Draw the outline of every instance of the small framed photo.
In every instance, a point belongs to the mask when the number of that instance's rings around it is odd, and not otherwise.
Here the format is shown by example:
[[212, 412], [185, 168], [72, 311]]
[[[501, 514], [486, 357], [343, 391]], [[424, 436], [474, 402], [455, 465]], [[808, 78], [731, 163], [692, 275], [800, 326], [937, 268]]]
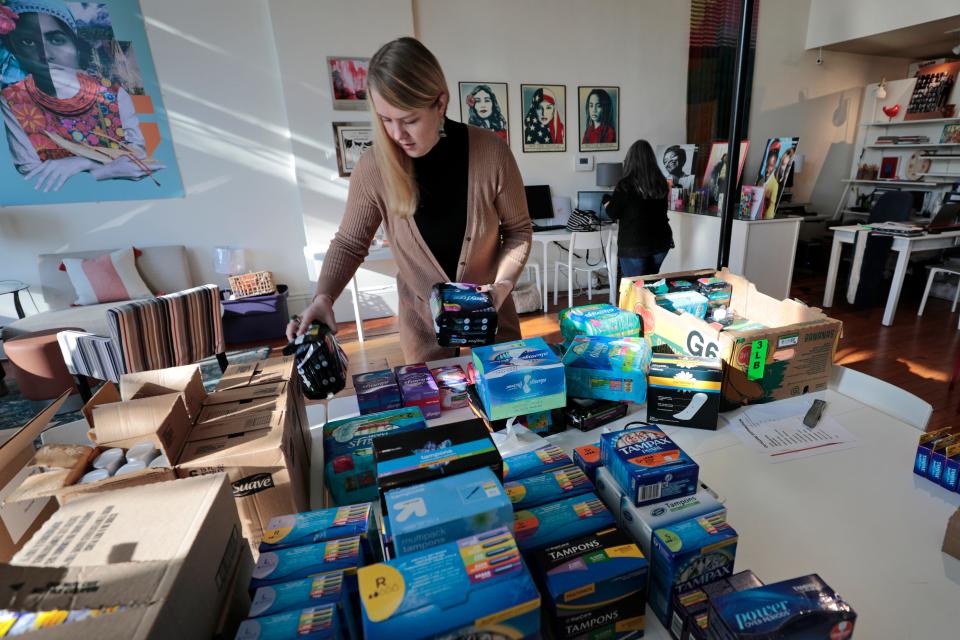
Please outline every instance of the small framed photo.
[[615, 151], [619, 149], [619, 87], [609, 86], [578, 86], [579, 151]]
[[369, 58], [363, 58], [328, 56], [327, 61], [333, 105], [334, 110], [367, 110], [367, 78]]
[[373, 140], [373, 131], [370, 123], [348, 122], [334, 122], [333, 126], [337, 157], [338, 170], [341, 177], [349, 177], [360, 158], [360, 156], [372, 146]]
[[878, 180], [897, 180], [897, 171], [899, 158], [894, 156], [889, 157], [883, 157], [881, 162]]
[[566, 150], [566, 85], [521, 84], [521, 97], [524, 115], [523, 152], [562, 152]]
[[459, 82], [461, 122], [471, 125], [491, 130], [509, 144], [508, 101], [508, 83], [486, 82]]

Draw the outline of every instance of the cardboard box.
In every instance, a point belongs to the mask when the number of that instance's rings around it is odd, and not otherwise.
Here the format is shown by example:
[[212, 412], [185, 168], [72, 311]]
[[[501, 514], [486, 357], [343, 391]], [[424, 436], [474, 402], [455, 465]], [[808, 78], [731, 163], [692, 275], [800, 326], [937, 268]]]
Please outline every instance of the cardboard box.
[[[760, 293], [752, 283], [727, 271], [702, 270], [694, 272], [627, 278], [621, 281], [619, 306], [642, 315], [645, 333], [652, 339], [654, 346], [667, 344], [676, 353], [698, 356], [719, 357], [724, 361], [723, 395], [724, 407], [781, 399], [826, 389], [830, 378], [833, 360], [842, 331], [842, 322], [828, 317], [819, 310], [793, 300], [778, 300]], [[644, 287], [645, 283], [673, 276], [693, 278], [716, 276], [732, 285], [730, 308], [736, 315], [761, 323], [763, 327], [740, 331], [730, 330], [724, 331], [688, 314], [677, 315], [657, 305], [655, 295]]]
[[711, 358], [666, 354], [654, 354], [651, 360], [648, 383], [647, 420], [658, 425], [673, 425], [712, 430], [716, 430], [721, 396], [721, 386], [723, 377], [722, 362], [717, 358]]
[[560, 359], [541, 337], [473, 348], [472, 352], [472, 366], [479, 377], [476, 384], [487, 418], [494, 420], [564, 407], [566, 403], [566, 385], [563, 365]]
[[660, 429], [652, 425], [609, 433], [601, 434], [601, 459], [604, 466], [623, 491], [627, 499], [636, 506], [694, 494], [698, 487], [699, 466]]
[[942, 546], [942, 552], [952, 556], [960, 561], [960, 508], [949, 518]]
[[0, 447], [0, 562], [7, 562], [33, 534], [57, 509], [57, 502], [51, 498], [44, 497], [24, 502], [11, 502], [8, 497], [35, 471], [28, 466], [34, 455], [34, 442], [69, 396], [69, 391], [65, 391], [59, 397], [10, 436]]
[[293, 356], [284, 356], [266, 359], [244, 364], [229, 364], [215, 388], [215, 392], [251, 386], [281, 382], [288, 382], [292, 379], [295, 360]]
[[181, 393], [190, 419], [195, 421], [207, 396], [198, 365], [183, 366], [121, 375], [119, 382], [121, 400], [125, 401], [174, 393]]
[[93, 495], [63, 506], [13, 558], [11, 566], [0, 566], [0, 596], [6, 609], [23, 612], [96, 609], [113, 604], [127, 605], [122, 610], [38, 631], [35, 637], [70, 640], [89, 637], [181, 640], [210, 638], [214, 632], [236, 569], [250, 555], [242, 541], [236, 510], [225, 477], [219, 476], [149, 485]]

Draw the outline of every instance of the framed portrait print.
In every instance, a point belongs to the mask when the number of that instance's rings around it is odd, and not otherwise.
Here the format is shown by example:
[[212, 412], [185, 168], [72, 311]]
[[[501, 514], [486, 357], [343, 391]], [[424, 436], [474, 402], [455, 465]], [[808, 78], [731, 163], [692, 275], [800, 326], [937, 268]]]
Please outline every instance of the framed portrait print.
[[521, 96], [524, 115], [523, 152], [562, 152], [566, 150], [566, 133], [565, 126], [566, 118], [565, 85], [521, 84]]
[[337, 157], [338, 170], [341, 177], [349, 177], [361, 155], [371, 147], [373, 142], [373, 135], [370, 123], [346, 122], [334, 122], [333, 126]]
[[459, 82], [461, 122], [483, 128], [492, 130], [509, 145], [508, 102], [508, 92], [507, 83], [483, 82]]
[[695, 175], [693, 174], [694, 162], [697, 146], [692, 144], [672, 144], [670, 145], [659, 145], [656, 149], [656, 157], [658, 165], [665, 178], [672, 181], [673, 187], [683, 188], [692, 191], [695, 187]]
[[579, 86], [578, 94], [579, 151], [583, 152], [588, 151], [615, 151], [619, 149], [619, 87], [607, 86]]
[[369, 58], [341, 57], [329, 56], [326, 61], [330, 79], [333, 108], [337, 110], [367, 110], [367, 77]]

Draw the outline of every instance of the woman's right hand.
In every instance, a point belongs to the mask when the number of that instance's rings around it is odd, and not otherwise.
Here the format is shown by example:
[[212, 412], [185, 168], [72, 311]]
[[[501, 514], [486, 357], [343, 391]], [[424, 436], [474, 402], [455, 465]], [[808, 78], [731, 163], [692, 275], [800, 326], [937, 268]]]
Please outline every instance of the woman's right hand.
[[295, 320], [291, 320], [287, 326], [286, 333], [288, 340], [293, 341], [298, 335], [303, 335], [314, 321], [318, 321], [327, 325], [333, 333], [337, 333], [337, 327], [335, 317], [333, 310], [333, 300], [329, 295], [323, 294], [318, 294], [314, 299], [310, 305], [306, 308], [300, 317], [299, 323]]

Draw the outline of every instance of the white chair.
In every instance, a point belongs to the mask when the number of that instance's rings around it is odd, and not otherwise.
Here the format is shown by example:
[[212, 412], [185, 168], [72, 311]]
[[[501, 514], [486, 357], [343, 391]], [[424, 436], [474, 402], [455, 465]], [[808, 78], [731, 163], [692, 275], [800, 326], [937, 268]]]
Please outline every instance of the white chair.
[[[939, 267], [931, 267], [917, 316], [922, 316], [924, 311], [927, 300], [935, 277], [938, 273], [942, 273], [956, 276], [960, 276], [960, 271]], [[955, 312], [960, 298], [960, 282], [958, 285], [951, 309], [951, 312]]]
[[839, 393], [850, 397], [911, 425], [921, 431], [925, 431], [933, 410], [932, 406], [915, 395], [880, 379], [840, 365], [833, 365], [830, 383], [830, 387]]
[[[524, 276], [528, 279], [530, 279], [532, 273], [532, 279], [535, 284], [538, 295], [541, 295], [542, 288], [541, 287], [542, 281], [541, 283], [540, 269], [538, 264], [528, 262], [524, 268]], [[547, 311], [547, 301], [542, 299], [542, 309], [545, 314]]]
[[[595, 231], [593, 232], [575, 232], [571, 233], [569, 248], [566, 264], [567, 268], [566, 272], [568, 291], [568, 307], [573, 307], [573, 279], [576, 272], [584, 272], [588, 274], [588, 299], [592, 301], [592, 274], [596, 271], [607, 271], [608, 281], [613, 279], [609, 262], [612, 238], [612, 233], [608, 231]], [[558, 259], [555, 263], [554, 292], [554, 304], [557, 305], [558, 297], [560, 268], [564, 261]], [[596, 252], [592, 261], [588, 261], [587, 257], [591, 251]], [[577, 252], [585, 254], [582, 258], [574, 258]]]

